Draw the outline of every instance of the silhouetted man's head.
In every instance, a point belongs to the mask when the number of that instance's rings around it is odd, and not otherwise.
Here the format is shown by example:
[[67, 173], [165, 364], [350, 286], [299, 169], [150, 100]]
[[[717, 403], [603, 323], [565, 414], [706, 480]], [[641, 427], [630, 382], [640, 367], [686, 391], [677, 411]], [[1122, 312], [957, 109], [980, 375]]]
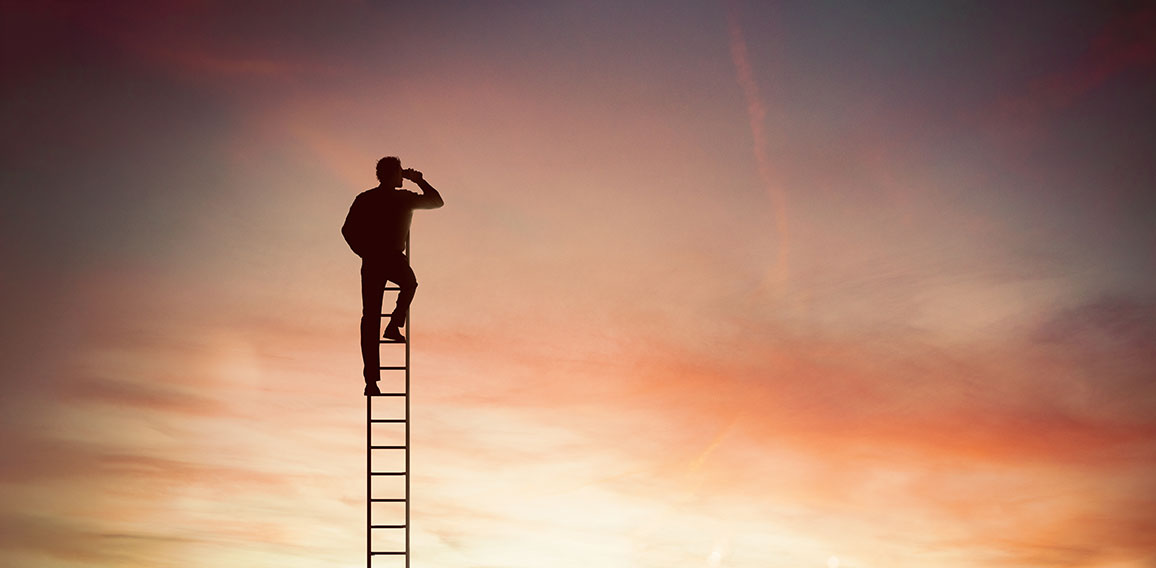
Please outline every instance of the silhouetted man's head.
[[376, 168], [376, 174], [383, 187], [384, 186], [395, 188], [402, 186], [402, 169], [400, 159], [396, 157], [385, 157], [378, 161]]

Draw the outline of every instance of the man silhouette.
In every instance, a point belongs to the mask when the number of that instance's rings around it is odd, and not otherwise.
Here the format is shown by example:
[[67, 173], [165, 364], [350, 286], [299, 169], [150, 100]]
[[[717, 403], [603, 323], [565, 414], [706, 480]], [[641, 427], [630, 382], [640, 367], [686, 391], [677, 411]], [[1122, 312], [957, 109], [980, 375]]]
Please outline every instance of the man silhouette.
[[[342, 229], [343, 236], [353, 251], [362, 258], [361, 279], [363, 308], [360, 329], [361, 347], [364, 366], [365, 396], [381, 394], [376, 383], [380, 380], [378, 339], [383, 295], [387, 281], [394, 281], [400, 289], [396, 304], [383, 335], [385, 339], [401, 342], [407, 341], [399, 329], [405, 325], [409, 307], [416, 290], [417, 282], [405, 252], [414, 209], [432, 209], [441, 207], [444, 203], [439, 193], [426, 181], [420, 171], [402, 168], [399, 158], [390, 156], [377, 161], [376, 173], [380, 185], [358, 195], [352, 204]], [[400, 189], [403, 179], [410, 179], [422, 189], [422, 194]]]

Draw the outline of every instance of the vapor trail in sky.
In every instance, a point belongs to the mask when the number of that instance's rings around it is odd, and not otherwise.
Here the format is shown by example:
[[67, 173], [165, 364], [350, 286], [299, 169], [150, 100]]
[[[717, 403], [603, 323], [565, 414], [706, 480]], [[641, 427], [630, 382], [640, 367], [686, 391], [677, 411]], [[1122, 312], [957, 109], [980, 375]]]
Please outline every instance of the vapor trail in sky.
[[787, 197], [785, 191], [773, 181], [771, 162], [768, 158], [764, 123], [766, 115], [766, 110], [748, 58], [747, 44], [736, 16], [734, 7], [728, 5], [727, 13], [730, 35], [730, 53], [736, 72], [738, 83], [744, 94], [753, 142], [753, 152], [760, 177], [770, 198], [776, 233], [778, 238], [776, 259], [773, 267], [767, 275], [767, 280], [778, 283], [785, 282], [788, 276], [789, 232], [787, 217]]

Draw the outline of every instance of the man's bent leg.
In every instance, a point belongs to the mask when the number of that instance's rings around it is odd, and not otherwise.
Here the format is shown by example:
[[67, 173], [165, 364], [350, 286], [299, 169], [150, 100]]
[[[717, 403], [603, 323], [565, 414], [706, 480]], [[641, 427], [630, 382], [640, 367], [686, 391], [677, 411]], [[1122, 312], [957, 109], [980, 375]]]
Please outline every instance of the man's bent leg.
[[379, 267], [362, 265], [362, 298], [363, 308], [360, 329], [361, 348], [364, 366], [364, 377], [367, 385], [373, 384], [380, 379], [379, 346], [378, 335], [380, 331], [381, 310], [385, 280], [383, 272]]
[[416, 277], [405, 256], [400, 254], [399, 265], [391, 267], [390, 279], [398, 284], [399, 292], [396, 305], [390, 319], [389, 326], [396, 329], [405, 326], [410, 305], [415, 295], [417, 284]]

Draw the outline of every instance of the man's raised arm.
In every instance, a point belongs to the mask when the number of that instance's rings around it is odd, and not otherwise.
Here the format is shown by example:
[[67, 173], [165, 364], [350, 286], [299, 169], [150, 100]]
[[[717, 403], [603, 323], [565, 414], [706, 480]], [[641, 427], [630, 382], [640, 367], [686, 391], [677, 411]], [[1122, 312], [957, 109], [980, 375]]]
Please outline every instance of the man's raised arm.
[[417, 199], [413, 205], [414, 209], [432, 209], [442, 207], [444, 202], [439, 192], [426, 181], [421, 171], [410, 169], [403, 170], [403, 176], [417, 184], [422, 190], [423, 194]]

